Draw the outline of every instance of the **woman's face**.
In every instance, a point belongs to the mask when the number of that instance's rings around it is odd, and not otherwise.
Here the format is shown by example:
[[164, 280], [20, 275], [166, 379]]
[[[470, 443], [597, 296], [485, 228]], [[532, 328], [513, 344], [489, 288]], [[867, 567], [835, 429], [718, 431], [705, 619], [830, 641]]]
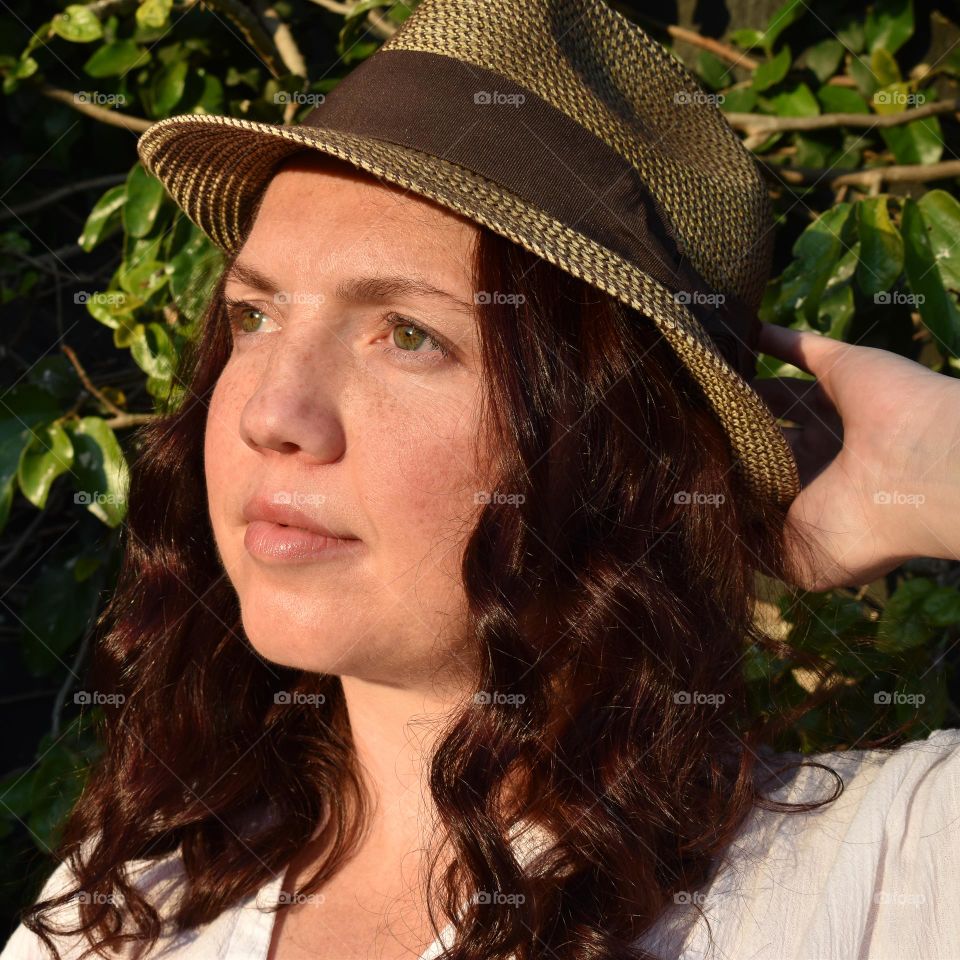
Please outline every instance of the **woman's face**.
[[[289, 160], [271, 181], [225, 289], [233, 324], [233, 350], [212, 394], [205, 436], [205, 474], [213, 533], [225, 570], [239, 597], [244, 628], [252, 645], [268, 660], [303, 669], [404, 685], [458, 661], [465, 611], [459, 568], [465, 539], [478, 512], [479, 481], [475, 451], [481, 385], [471, 269], [477, 226], [433, 204], [316, 156]], [[271, 518], [311, 524], [354, 537], [324, 550], [318, 536], [251, 516], [250, 500], [260, 497], [260, 507], [277, 504], [300, 515]], [[447, 295], [416, 288], [427, 283]]]

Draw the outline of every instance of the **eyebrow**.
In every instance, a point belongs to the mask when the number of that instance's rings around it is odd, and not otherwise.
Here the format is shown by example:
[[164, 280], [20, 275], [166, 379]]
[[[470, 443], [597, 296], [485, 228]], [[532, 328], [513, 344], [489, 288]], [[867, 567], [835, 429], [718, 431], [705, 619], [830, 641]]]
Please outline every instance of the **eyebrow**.
[[[342, 280], [337, 284], [334, 295], [338, 300], [360, 302], [383, 302], [405, 296], [426, 297], [442, 301], [460, 311], [473, 314], [475, 307], [451, 293], [435, 286], [418, 276], [372, 275]], [[276, 281], [255, 268], [240, 261], [235, 261], [228, 270], [225, 279], [243, 283], [264, 293], [275, 294], [282, 289]]]

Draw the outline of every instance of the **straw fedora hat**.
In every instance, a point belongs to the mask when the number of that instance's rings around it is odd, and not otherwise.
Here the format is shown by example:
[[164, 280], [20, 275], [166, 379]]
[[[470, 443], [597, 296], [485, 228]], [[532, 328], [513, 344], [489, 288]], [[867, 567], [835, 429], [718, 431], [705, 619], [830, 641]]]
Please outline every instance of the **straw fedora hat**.
[[646, 33], [601, 0], [422, 0], [398, 31], [336, 86], [298, 125], [282, 125], [200, 114], [174, 116], [152, 124], [137, 141], [140, 159], [192, 221], [229, 255], [241, 247], [255, 206], [279, 161], [304, 148], [317, 149], [460, 213], [639, 310], [653, 321], [704, 392], [729, 439], [736, 469], [750, 494], [787, 505], [800, 490], [796, 463], [775, 418], [747, 381], [755, 374], [758, 307], [770, 270], [773, 212], [756, 163], [725, 120], [716, 103], [678, 61]]

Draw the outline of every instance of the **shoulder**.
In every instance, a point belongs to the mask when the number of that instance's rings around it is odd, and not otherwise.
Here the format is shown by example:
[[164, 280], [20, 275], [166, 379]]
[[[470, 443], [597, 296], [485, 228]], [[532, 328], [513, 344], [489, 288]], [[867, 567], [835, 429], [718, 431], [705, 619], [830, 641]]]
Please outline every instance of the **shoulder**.
[[[45, 882], [35, 902], [73, 891], [73, 898], [48, 916], [54, 928], [52, 937], [61, 953], [62, 960], [73, 960], [89, 947], [89, 942], [83, 935], [69, 934], [79, 923], [79, 906], [84, 897], [95, 896], [78, 888], [78, 879], [69, 860], [59, 863]], [[178, 851], [160, 858], [128, 861], [127, 876], [136, 887], [146, 894], [164, 919], [182, 890], [183, 866]], [[40, 938], [22, 923], [14, 930], [0, 954], [0, 960], [48, 960], [50, 955]]]
[[[763, 959], [787, 956], [946, 956], [944, 945], [960, 943], [960, 915], [953, 903], [960, 880], [960, 729], [939, 729], [922, 738], [891, 749], [844, 750], [813, 754], [758, 752], [762, 794], [774, 804], [755, 807], [719, 860], [707, 885], [679, 900], [650, 935], [677, 948], [664, 955], [689, 957], [750, 956]], [[707, 929], [690, 905], [702, 908], [721, 953], [711, 953]]]
[[761, 753], [758, 766], [770, 771], [771, 778], [765, 792], [770, 799], [788, 803], [817, 803], [840, 791], [836, 799], [818, 809], [823, 812], [834, 807], [834, 815], [849, 819], [855, 816], [902, 816], [904, 825], [936, 807], [951, 807], [960, 814], [960, 737], [960, 729], [938, 729], [919, 739], [888, 749], [852, 749], [803, 755], [796, 753]]

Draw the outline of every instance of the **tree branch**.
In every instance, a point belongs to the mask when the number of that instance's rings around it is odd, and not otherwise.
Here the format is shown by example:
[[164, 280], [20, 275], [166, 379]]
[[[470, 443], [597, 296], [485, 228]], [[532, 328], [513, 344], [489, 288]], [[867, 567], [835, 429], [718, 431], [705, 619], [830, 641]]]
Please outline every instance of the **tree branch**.
[[9, 207], [4, 210], [0, 211], [0, 220], [8, 219], [21, 216], [58, 202], [68, 196], [89, 189], [109, 187], [121, 184], [126, 180], [127, 174], [103, 176], [82, 181], [50, 192], [41, 197], [23, 204], [16, 207]]
[[881, 166], [854, 171], [840, 168], [790, 168], [778, 166], [758, 157], [761, 169], [768, 178], [783, 184], [805, 185], [823, 182], [833, 187], [845, 185], [864, 186], [874, 189], [883, 182], [925, 182], [960, 177], [960, 160], [952, 160], [929, 164]]
[[109, 109], [77, 100], [77, 95], [70, 91], [44, 84], [38, 88], [44, 96], [63, 103], [83, 114], [104, 123], [139, 133], [144, 131], [151, 125], [152, 121], [119, 113]]
[[733, 112], [723, 114], [730, 125], [737, 129], [752, 133], [771, 133], [789, 131], [807, 131], [845, 126], [859, 128], [887, 128], [902, 125], [928, 116], [957, 112], [960, 107], [960, 100], [951, 99], [936, 102], [890, 114], [832, 113], [803, 117], [785, 117]]

